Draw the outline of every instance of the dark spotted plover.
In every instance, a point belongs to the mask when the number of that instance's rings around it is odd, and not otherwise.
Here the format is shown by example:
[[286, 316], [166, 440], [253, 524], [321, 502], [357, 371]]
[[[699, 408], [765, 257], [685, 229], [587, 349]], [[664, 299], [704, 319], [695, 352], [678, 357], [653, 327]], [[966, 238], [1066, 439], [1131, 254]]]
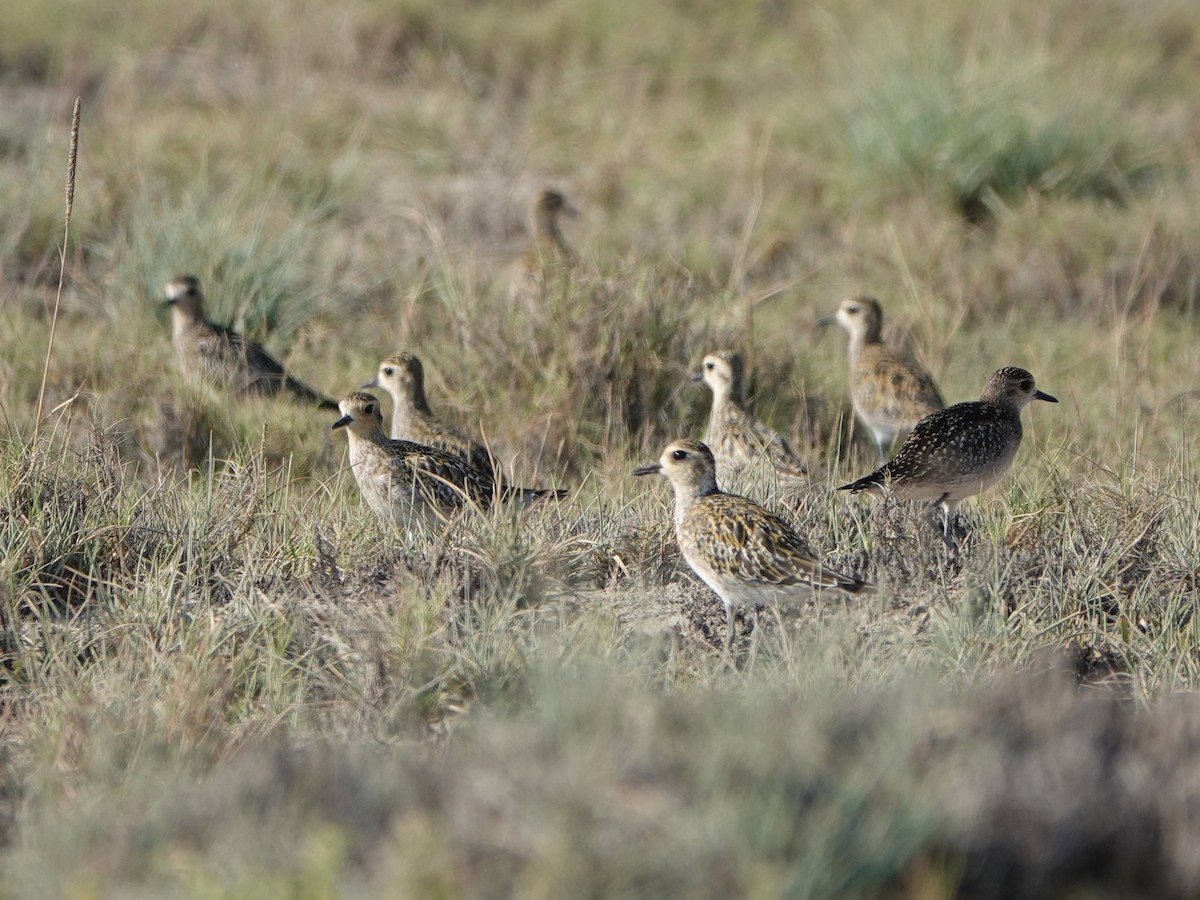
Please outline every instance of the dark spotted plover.
[[890, 491], [900, 499], [927, 500], [943, 508], [943, 535], [948, 536], [951, 515], [963, 499], [981, 493], [997, 481], [1010, 468], [1022, 438], [1021, 411], [1032, 399], [1057, 402], [1056, 398], [1036, 389], [1033, 375], [1020, 367], [1004, 367], [992, 374], [985, 384], [980, 400], [960, 403], [930, 414], [917, 423], [894, 458], [872, 473], [838, 489], [853, 493]]
[[443, 519], [471, 503], [486, 509], [497, 495], [502, 500], [529, 501], [545, 495], [561, 496], [561, 492], [495, 485], [491, 472], [474, 467], [457, 455], [408, 441], [391, 439], [384, 432], [379, 400], [371, 394], [355, 391], [342, 399], [339, 405], [341, 416], [333, 425], [333, 429], [345, 429], [348, 435], [350, 464], [361, 492], [369, 507], [380, 517], [410, 529], [414, 522], [430, 524]]
[[404, 352], [385, 358], [380, 364], [375, 378], [363, 384], [362, 388], [382, 388], [391, 396], [393, 403], [390, 437], [409, 441], [458, 455], [477, 468], [489, 472], [493, 471], [492, 459], [486, 447], [466, 437], [440, 420], [432, 411], [428, 403], [424, 387], [424, 369], [420, 359], [411, 353]]
[[179, 276], [166, 285], [166, 303], [170, 305], [172, 317], [172, 337], [183, 372], [190, 377], [200, 378], [239, 394], [282, 395], [326, 409], [337, 410], [337, 404], [291, 376], [283, 365], [258, 343], [224, 326], [209, 321], [204, 317], [203, 296], [198, 279], [193, 276]]

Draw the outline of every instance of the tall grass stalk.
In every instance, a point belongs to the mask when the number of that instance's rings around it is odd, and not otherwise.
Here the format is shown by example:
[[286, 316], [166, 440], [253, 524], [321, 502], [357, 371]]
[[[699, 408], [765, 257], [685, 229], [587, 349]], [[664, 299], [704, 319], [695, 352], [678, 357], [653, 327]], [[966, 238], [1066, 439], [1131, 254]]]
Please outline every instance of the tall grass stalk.
[[69, 229], [73, 205], [75, 187], [79, 132], [81, 115], [81, 98], [77, 96], [74, 103], [70, 141], [65, 196], [64, 236], [60, 251], [60, 268], [54, 306], [51, 321], [47, 348], [39, 390], [34, 425], [34, 444], [38, 441], [43, 414], [46, 383], [53, 350], [57, 321], [59, 315], [63, 283], [65, 276], [66, 251], [69, 238]]

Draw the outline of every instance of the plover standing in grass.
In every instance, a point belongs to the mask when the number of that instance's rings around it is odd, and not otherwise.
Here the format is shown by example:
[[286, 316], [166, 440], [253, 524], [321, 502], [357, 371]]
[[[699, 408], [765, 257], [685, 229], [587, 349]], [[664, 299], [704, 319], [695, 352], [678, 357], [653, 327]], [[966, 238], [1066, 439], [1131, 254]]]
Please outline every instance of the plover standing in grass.
[[943, 510], [943, 535], [949, 538], [950, 517], [963, 499], [981, 493], [997, 481], [1010, 468], [1022, 438], [1021, 410], [1034, 399], [1057, 403], [1056, 398], [1037, 389], [1032, 375], [1020, 367], [1005, 367], [994, 372], [985, 383], [980, 400], [959, 403], [926, 416], [917, 423], [894, 458], [871, 474], [838, 488], [853, 493], [890, 491], [900, 499], [929, 500]]
[[734, 609], [779, 601], [794, 601], [814, 592], [833, 591], [852, 594], [871, 589], [871, 584], [824, 567], [810, 548], [786, 522], [748, 498], [719, 490], [713, 454], [705, 444], [690, 440], [676, 440], [666, 447], [658, 462], [634, 470], [634, 475], [661, 474], [670, 479], [675, 495], [674, 523], [677, 541], [684, 558], [695, 574], [721, 598], [727, 617], [726, 650], [733, 644]]
[[722, 482], [730, 482], [749, 467], [763, 465], [785, 483], [806, 480], [807, 466], [794, 452], [783, 437], [747, 412], [740, 403], [743, 387], [743, 364], [739, 355], [729, 351], [719, 351], [707, 355], [702, 362], [701, 370], [691, 377], [696, 381], [703, 380], [711, 389], [713, 398], [706, 441], [716, 459], [716, 474]]
[[456, 454], [481, 470], [493, 472], [492, 458], [486, 447], [464, 436], [439, 420], [430, 409], [424, 389], [424, 373], [421, 361], [411, 353], [403, 352], [384, 359], [380, 364], [375, 378], [363, 384], [362, 388], [382, 388], [392, 397], [393, 405], [390, 433], [391, 438], [406, 440]]
[[290, 375], [282, 364], [259, 344], [224, 326], [208, 321], [204, 316], [202, 292], [197, 278], [189, 275], [175, 278], [166, 285], [166, 302], [172, 309], [172, 339], [185, 375], [204, 379], [240, 394], [273, 395], [286, 394], [297, 400], [333, 410], [339, 408], [336, 402], [320, 394]]
[[530, 225], [532, 244], [515, 262], [509, 292], [510, 300], [540, 301], [545, 298], [548, 282], [554, 275], [568, 271], [575, 262], [575, 256], [563, 236], [559, 225], [561, 216], [576, 216], [578, 211], [559, 190], [543, 189], [535, 193], [531, 207]]
[[818, 325], [837, 323], [849, 333], [849, 360], [851, 396], [855, 415], [873, 437], [881, 463], [899, 438], [904, 436], [925, 416], [944, 408], [945, 404], [930, 375], [906, 355], [884, 343], [882, 337], [882, 312], [879, 302], [871, 297], [853, 297], [842, 301], [836, 314], [818, 319]]
[[384, 431], [379, 401], [371, 393], [351, 392], [339, 404], [341, 416], [331, 428], [347, 430], [350, 463], [361, 492], [369, 507], [381, 517], [406, 526], [413, 520], [431, 523], [460, 509], [469, 502], [486, 509], [494, 499], [527, 501], [547, 495], [562, 496], [564, 492], [496, 485], [491, 472], [475, 467], [458, 455], [408, 441], [388, 438]]

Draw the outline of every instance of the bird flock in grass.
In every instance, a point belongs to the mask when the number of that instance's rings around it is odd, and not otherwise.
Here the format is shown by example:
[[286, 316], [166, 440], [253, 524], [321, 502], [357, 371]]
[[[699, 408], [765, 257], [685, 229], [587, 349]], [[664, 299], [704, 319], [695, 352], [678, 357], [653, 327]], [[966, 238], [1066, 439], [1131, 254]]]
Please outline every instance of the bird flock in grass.
[[[331, 427], [346, 434], [350, 467], [367, 507], [406, 532], [443, 523], [465, 508], [563, 498], [565, 490], [516, 487], [505, 480], [489, 448], [441, 421], [428, 404], [420, 358], [406, 351], [382, 360], [374, 377], [336, 402], [297, 379], [260, 344], [206, 318], [200, 282], [193, 276], [179, 276], [166, 285], [174, 345], [184, 374], [240, 395], [282, 396], [340, 414]], [[787, 521], [749, 497], [721, 490], [752, 472], [784, 490], [796, 490], [811, 482], [810, 468], [781, 435], [746, 411], [743, 395], [745, 374], [740, 354], [721, 349], [705, 356], [693, 378], [711, 389], [712, 404], [705, 442], [683, 438], [669, 442], [656, 462], [635, 469], [634, 475], [663, 474], [674, 491], [674, 531], [681, 554], [694, 573], [720, 598], [726, 612], [726, 650], [732, 645], [735, 613], [822, 593], [849, 595], [874, 590], [870, 583], [827, 567]], [[852, 493], [869, 492], [941, 507], [941, 537], [954, 548], [966, 533], [955, 516], [958, 504], [995, 484], [1011, 467], [1022, 438], [1021, 412], [1032, 400], [1058, 401], [1037, 388], [1030, 372], [1015, 366], [1000, 367], [986, 380], [979, 400], [946, 406], [930, 374], [905, 353], [883, 341], [881, 305], [872, 297], [851, 297], [817, 324], [838, 324], [849, 334], [849, 386], [854, 415], [874, 444], [881, 463], [876, 470], [837, 489]], [[574, 257], [561, 232], [558, 218], [576, 212], [561, 192], [546, 189], [536, 193], [531, 210], [532, 247], [515, 262], [509, 298], [519, 302], [539, 303], [552, 276], [574, 265]], [[385, 426], [380, 400], [366, 388], [384, 391], [392, 400], [390, 427]]]

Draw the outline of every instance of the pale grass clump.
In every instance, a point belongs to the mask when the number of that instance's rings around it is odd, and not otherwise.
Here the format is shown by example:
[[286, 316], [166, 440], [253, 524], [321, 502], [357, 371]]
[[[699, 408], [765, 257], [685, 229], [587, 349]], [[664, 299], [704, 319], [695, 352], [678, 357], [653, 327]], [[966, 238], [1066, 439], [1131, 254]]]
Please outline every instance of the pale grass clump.
[[[524, 531], [502, 514], [467, 516], [444, 533], [424, 532], [411, 550], [398, 551], [396, 532], [374, 537], [373, 556], [345, 566], [326, 533], [284, 514], [289, 507], [330, 511], [322, 497], [296, 496], [286, 470], [269, 471], [254, 454], [211, 468], [192, 489], [182, 479], [140, 489], [102, 438], [88, 457], [51, 462], [44, 456], [16, 453], [5, 467], [6, 573], [3, 614], [9, 698], [29, 725], [41, 721], [28, 740], [47, 739], [67, 712], [45, 688], [68, 669], [100, 706], [148, 703], [147, 715], [172, 697], [167, 736], [173, 746], [217, 748], [239, 736], [267, 733], [285, 722], [304, 728], [363, 719], [343, 710], [379, 690], [377, 669], [393, 658], [409, 673], [421, 658], [434, 662], [434, 672], [418, 664], [416, 682], [402, 689], [390, 674], [378, 705], [384, 718], [425, 722], [443, 718], [450, 699], [431, 703], [430, 678], [460, 703], [486, 685], [519, 683], [524, 664], [516, 618], [540, 605], [547, 590], [562, 581], [540, 568], [571, 557], [568, 540], [559, 539], [530, 556]], [[204, 671], [196, 698], [175, 695], [193, 663]], [[143, 685], [133, 700], [109, 695], [112, 680]], [[363, 514], [339, 499], [333, 521]], [[473, 627], [483, 620], [494, 623], [481, 633]]]
[[[527, 701], [459, 731], [436, 753], [409, 746], [364, 748], [339, 742], [288, 747], [272, 740], [249, 741], [195, 778], [181, 774], [160, 741], [131, 741], [102, 723], [83, 754], [69, 760], [92, 787], [72, 792], [69, 809], [49, 810], [27, 827], [31, 838], [4, 854], [18, 895], [59, 893], [86, 877], [92, 887], [138, 886], [165, 893], [199, 885], [223, 892], [325, 890], [361, 897], [398, 889], [474, 894], [480, 881], [505, 894], [535, 883], [556, 894], [645, 892], [704, 897], [795, 889], [819, 896], [877, 896], [883, 893], [1033, 895], [1099, 879], [1113, 890], [1153, 887], [1158, 896], [1185, 897], [1197, 888], [1184, 809], [1195, 800], [1191, 740], [1197, 710], [1181, 698], [1146, 713], [1109, 690], [1080, 697], [1069, 672], [1043, 659], [1035, 672], [964, 692], [904, 673], [890, 686], [836, 698], [820, 680], [808, 691], [778, 683], [668, 692], [642, 682], [629, 666], [591, 654], [533, 669]], [[1178, 791], [1150, 789], [1185, 772]]]

